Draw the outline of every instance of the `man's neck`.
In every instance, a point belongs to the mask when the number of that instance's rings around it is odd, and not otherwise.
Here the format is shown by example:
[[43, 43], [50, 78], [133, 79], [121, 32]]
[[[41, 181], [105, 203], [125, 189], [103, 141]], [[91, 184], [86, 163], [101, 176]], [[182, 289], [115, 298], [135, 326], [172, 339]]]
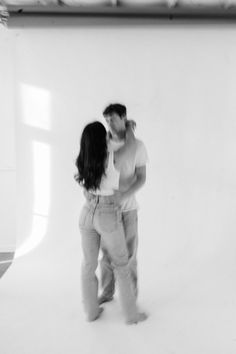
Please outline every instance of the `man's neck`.
[[120, 142], [124, 141], [126, 138], [126, 132], [125, 130], [117, 134], [111, 133], [113, 132], [109, 132], [109, 136], [113, 141]]

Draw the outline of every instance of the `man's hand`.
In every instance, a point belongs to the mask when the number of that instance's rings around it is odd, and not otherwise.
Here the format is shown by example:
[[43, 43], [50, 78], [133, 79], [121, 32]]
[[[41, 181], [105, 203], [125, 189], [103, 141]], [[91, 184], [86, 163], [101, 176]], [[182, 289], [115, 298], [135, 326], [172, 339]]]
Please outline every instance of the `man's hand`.
[[126, 197], [125, 192], [121, 192], [117, 190], [115, 192], [114, 190], [114, 195], [116, 203], [116, 204], [120, 205], [125, 201]]
[[124, 192], [116, 191], [114, 192], [118, 204], [121, 204], [126, 200], [133, 195], [145, 184], [146, 178], [146, 166], [144, 165], [145, 166], [137, 167], [135, 169], [135, 174], [136, 178], [135, 178], [134, 182], [131, 183], [128, 188], [126, 188]]

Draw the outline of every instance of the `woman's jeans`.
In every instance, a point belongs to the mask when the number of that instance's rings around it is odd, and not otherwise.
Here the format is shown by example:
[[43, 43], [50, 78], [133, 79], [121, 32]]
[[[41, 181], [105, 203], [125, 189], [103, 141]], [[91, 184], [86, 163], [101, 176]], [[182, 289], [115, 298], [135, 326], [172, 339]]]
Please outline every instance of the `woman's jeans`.
[[[136, 299], [138, 294], [137, 263], [137, 257], [138, 235], [138, 221], [137, 210], [131, 210], [129, 211], [122, 212], [122, 222], [124, 229], [125, 236], [128, 253], [129, 263], [129, 267], [132, 280]], [[115, 290], [115, 286], [114, 271], [110, 257], [105, 245], [101, 241], [102, 257], [100, 262], [101, 272], [101, 281], [102, 293], [101, 297], [108, 299], [110, 299], [113, 297]]]
[[84, 305], [88, 320], [92, 320], [96, 318], [99, 312], [98, 295], [98, 281], [95, 273], [98, 263], [98, 257], [101, 239], [109, 254], [111, 259], [119, 289], [120, 299], [126, 321], [135, 321], [138, 312], [136, 304], [136, 299], [130, 274], [127, 248], [120, 209], [116, 204], [113, 196], [95, 196], [91, 195], [84, 206], [81, 212], [79, 223], [82, 239], [82, 247], [84, 259], [82, 266], [82, 296]]

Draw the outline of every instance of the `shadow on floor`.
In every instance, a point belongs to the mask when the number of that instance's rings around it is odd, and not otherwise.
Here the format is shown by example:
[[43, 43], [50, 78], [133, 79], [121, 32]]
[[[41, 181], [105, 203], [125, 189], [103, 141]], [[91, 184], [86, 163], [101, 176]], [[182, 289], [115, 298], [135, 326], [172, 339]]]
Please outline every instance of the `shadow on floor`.
[[14, 252], [0, 252], [0, 278], [2, 278], [2, 277], [10, 266], [11, 265], [14, 258]]

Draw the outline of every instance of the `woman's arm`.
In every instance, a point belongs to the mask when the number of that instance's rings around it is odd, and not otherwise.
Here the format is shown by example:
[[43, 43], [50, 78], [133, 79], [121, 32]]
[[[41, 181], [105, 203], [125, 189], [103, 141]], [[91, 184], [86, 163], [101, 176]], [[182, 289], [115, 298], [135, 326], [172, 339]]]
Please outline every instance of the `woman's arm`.
[[126, 141], [131, 141], [135, 138], [134, 131], [136, 127], [136, 122], [133, 120], [127, 120], [126, 123]]
[[136, 121], [135, 121], [131, 119], [130, 120], [126, 120], [126, 126], [127, 128], [131, 127], [133, 131], [134, 129], [135, 131], [136, 125]]

